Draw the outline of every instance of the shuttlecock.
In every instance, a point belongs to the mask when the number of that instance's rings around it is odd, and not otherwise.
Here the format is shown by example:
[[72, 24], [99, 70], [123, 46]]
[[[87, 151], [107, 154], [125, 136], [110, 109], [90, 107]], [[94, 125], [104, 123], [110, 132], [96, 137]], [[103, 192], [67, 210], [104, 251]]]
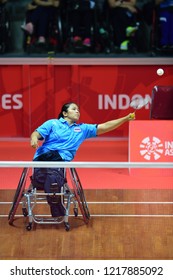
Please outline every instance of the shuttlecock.
[[157, 69], [157, 75], [162, 76], [164, 74], [164, 70], [162, 68], [158, 68], [160, 69]]

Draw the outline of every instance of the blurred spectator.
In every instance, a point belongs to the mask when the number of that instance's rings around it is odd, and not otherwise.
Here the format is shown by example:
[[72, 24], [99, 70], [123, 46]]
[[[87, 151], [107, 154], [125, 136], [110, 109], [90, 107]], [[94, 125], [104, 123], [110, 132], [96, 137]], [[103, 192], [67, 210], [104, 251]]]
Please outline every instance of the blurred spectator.
[[[95, 0], [89, 1], [91, 0], [72, 0], [68, 1], [68, 7], [70, 11], [71, 15], [73, 30], [73, 38], [74, 44], [79, 45], [82, 43], [83, 46], [87, 47], [91, 47], [91, 31], [92, 15], [91, 11], [95, 8]], [[83, 27], [82, 31], [81, 32], [81, 27]]]
[[137, 7], [139, 12], [140, 12], [141, 17], [147, 24], [151, 26], [153, 22], [153, 14], [155, 7], [155, 0], [136, 0], [136, 7]]
[[111, 31], [112, 31], [110, 24], [109, 17], [108, 8], [108, 4], [107, 0], [101, 0], [96, 2], [97, 14], [97, 22], [99, 29], [99, 31], [97, 35], [98, 43], [100, 46], [100, 51], [105, 53], [109, 53], [113, 51], [114, 47], [113, 39], [114, 39], [113, 35]]
[[20, 27], [24, 30], [24, 31], [31, 35], [34, 34], [37, 36], [39, 45], [40, 44], [45, 44], [46, 42], [46, 38], [48, 35], [48, 31], [49, 23], [53, 20], [55, 13], [56, 8], [58, 8], [60, 4], [60, 1], [54, 0], [35, 0], [30, 3], [29, 3], [27, 8], [26, 19], [26, 24]]
[[139, 51], [144, 52], [150, 51], [154, 43], [154, 30], [153, 28], [155, 16], [155, 0], [137, 0], [136, 2], [136, 6], [138, 10], [138, 18], [139, 24], [137, 33], [138, 49]]
[[160, 28], [160, 35], [159, 42], [160, 46], [163, 50], [167, 50], [169, 49], [173, 50], [173, 0], [156, 0], [156, 4], [158, 5], [158, 13]]
[[0, 0], [0, 54], [1, 54], [5, 53], [8, 48], [9, 44], [9, 20], [7, 11], [6, 6], [7, 0]]
[[136, 22], [136, 17], [137, 11], [136, 4], [136, 0], [107, 0], [110, 10], [109, 16], [110, 14], [110, 19], [113, 29], [114, 34], [115, 46], [117, 49], [124, 50], [128, 50], [129, 45], [130, 37], [134, 35], [137, 29]]
[[3, 4], [7, 2], [7, 0], [0, 0], [0, 4]]

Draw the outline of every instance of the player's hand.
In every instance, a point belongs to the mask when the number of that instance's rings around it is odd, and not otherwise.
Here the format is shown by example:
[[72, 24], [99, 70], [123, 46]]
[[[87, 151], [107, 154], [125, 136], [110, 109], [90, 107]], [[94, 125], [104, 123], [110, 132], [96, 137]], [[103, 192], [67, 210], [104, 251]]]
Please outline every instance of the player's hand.
[[36, 149], [39, 147], [38, 143], [38, 139], [35, 138], [30, 140], [32, 141], [30, 142], [31, 146], [32, 147]]
[[135, 112], [131, 113], [128, 115], [128, 120], [134, 120], [135, 118]]

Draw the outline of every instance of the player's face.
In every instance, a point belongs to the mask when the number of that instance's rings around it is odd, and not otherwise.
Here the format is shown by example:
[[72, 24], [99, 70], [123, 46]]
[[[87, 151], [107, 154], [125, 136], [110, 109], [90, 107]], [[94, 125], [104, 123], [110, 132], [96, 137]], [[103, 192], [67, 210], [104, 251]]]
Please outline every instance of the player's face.
[[64, 112], [65, 119], [69, 120], [70, 122], [74, 122], [78, 121], [80, 117], [80, 113], [79, 108], [75, 103], [72, 103], [69, 107], [67, 112], [65, 114]]

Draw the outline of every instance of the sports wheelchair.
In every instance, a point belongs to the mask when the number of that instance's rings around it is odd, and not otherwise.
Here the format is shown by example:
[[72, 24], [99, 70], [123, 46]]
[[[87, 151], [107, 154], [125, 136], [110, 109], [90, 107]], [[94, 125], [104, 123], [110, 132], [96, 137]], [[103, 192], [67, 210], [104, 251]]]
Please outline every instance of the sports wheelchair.
[[[15, 194], [13, 200], [12, 205], [8, 217], [9, 225], [13, 225], [15, 220], [17, 210], [20, 204], [22, 205], [22, 212], [23, 216], [28, 218], [28, 222], [25, 228], [29, 231], [33, 228], [33, 223], [40, 224], [59, 224], [64, 223], [65, 228], [66, 232], [70, 230], [69, 218], [70, 210], [71, 203], [73, 203], [73, 208], [74, 216], [77, 217], [78, 215], [78, 205], [85, 224], [88, 224], [90, 217], [89, 209], [87, 204], [82, 186], [77, 172], [75, 168], [65, 169], [65, 183], [61, 188], [61, 192], [55, 193], [45, 193], [43, 189], [39, 190], [31, 183], [27, 189], [26, 187], [30, 173], [32, 173], [30, 168], [24, 168], [21, 175]], [[45, 202], [48, 196], [60, 196], [61, 200], [65, 210], [65, 215], [57, 217], [48, 217], [51, 215], [40, 214], [36, 206]], [[68, 174], [70, 179], [72, 187], [71, 189], [67, 182], [67, 178]]]

